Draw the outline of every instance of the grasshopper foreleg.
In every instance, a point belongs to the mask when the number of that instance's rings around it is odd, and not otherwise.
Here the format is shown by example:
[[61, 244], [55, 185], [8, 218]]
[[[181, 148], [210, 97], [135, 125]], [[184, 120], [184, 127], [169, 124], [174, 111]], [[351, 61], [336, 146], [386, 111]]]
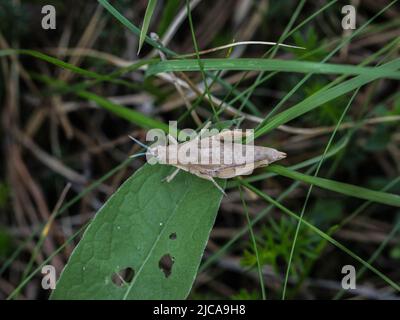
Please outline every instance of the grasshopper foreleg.
[[169, 183], [170, 182], [173, 180], [180, 170], [178, 167], [175, 171], [174, 169], [174, 172], [163, 179], [163, 181], [165, 181]]

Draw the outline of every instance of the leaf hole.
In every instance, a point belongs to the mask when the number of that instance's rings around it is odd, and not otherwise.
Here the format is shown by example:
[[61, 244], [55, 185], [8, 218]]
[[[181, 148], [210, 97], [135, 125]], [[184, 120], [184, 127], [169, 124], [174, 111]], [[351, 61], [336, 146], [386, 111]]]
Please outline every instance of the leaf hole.
[[134, 269], [130, 267], [129, 267], [122, 269], [118, 272], [114, 273], [112, 276], [112, 282], [116, 285], [120, 287], [124, 285], [128, 284], [133, 280], [135, 273]]
[[169, 239], [174, 240], [178, 237], [177, 236], [175, 232], [173, 234], [172, 232], [169, 236]]
[[167, 278], [171, 275], [172, 269], [172, 267], [174, 263], [174, 258], [169, 254], [165, 254], [164, 257], [163, 255], [159, 261], [159, 267], [163, 272], [166, 278]]

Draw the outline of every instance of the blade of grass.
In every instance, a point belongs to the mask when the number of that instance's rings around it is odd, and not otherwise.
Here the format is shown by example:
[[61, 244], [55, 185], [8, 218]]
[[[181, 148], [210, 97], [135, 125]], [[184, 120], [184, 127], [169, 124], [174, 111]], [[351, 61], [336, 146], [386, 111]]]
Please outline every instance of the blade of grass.
[[[240, 99], [246, 94], [250, 95], [258, 86], [262, 84], [273, 76], [279, 72], [273, 72], [261, 78], [257, 81], [257, 80], [250, 86], [244, 90], [240, 93], [236, 94], [237, 95], [226, 104], [233, 105], [236, 101]], [[282, 99], [265, 118], [263, 122], [258, 125], [257, 129], [265, 124], [270, 117], [300, 88], [311, 75], [312, 74], [308, 74]], [[374, 61], [376, 58], [393, 47], [394, 48], [400, 40], [399, 39], [395, 39], [389, 43], [382, 48], [365, 59], [359, 66], [362, 66]], [[330, 83], [326, 88], [328, 88], [340, 82], [345, 79], [345, 76], [341, 76]], [[305, 56], [299, 57], [301, 58]]]
[[211, 106], [213, 113], [214, 114], [217, 121], [219, 121], [213, 101], [211, 98], [210, 90], [209, 89], [205, 72], [204, 66], [200, 57], [199, 53], [199, 49], [196, 38], [192, 18], [190, 5], [190, 1], [186, 0], [186, 4], [187, 12], [188, 19], [191, 33], [197, 60], [193, 60], [197, 63], [196, 65], [198, 66], [201, 73], [202, 79], [204, 84], [204, 88]]
[[262, 268], [259, 257], [255, 236], [252, 228], [250, 219], [247, 207], [243, 194], [242, 188], [239, 185], [239, 188], [240, 196], [245, 213], [248, 225], [249, 232], [250, 234], [254, 252], [255, 252], [257, 263], [257, 267], [260, 284], [261, 287], [262, 297], [263, 300], [266, 300], [266, 296], [264, 282], [264, 278], [262, 272]]
[[[288, 265], [286, 270], [284, 283], [282, 293], [282, 300], [284, 300], [286, 296], [287, 285], [292, 264], [292, 260], [293, 258], [298, 236], [303, 218], [313, 187], [313, 185], [310, 185], [304, 202], [300, 216], [300, 219], [297, 224], [294, 237], [289, 256]], [[317, 177], [318, 174], [332, 143], [337, 131], [352, 103], [359, 91], [359, 87], [354, 93], [350, 99], [347, 105], [343, 111], [340, 118], [337, 123], [335, 128], [330, 137], [323, 154], [317, 166], [317, 168], [314, 174], [314, 177]]]
[[62, 68], [87, 77], [96, 79], [101, 80], [108, 80], [108, 76], [101, 75], [95, 72], [86, 70], [68, 63], [53, 57], [34, 50], [18, 49], [5, 49], [0, 51], [0, 57], [3, 57], [11, 55], [28, 55], [34, 57], [52, 64]]
[[[314, 109], [319, 107], [325, 103], [330, 101], [355, 89], [380, 78], [378, 77], [367, 75], [360, 75], [326, 90], [321, 90], [288, 109], [274, 116], [264, 125], [257, 130], [256, 131], [254, 137], [256, 138], [276, 128], [281, 125], [286, 123]], [[400, 68], [400, 59], [396, 59], [393, 61], [389, 62], [378, 68], [381, 69], [396, 69]]]
[[[112, 102], [105, 98], [97, 95], [91, 92], [84, 90], [80, 90], [81, 86], [76, 88], [75, 92], [79, 97], [95, 102], [98, 106], [103, 108], [124, 119], [136, 124], [141, 127], [147, 129], [158, 128], [168, 133], [169, 128], [166, 124], [162, 122], [152, 118], [146, 116], [139, 112], [116, 103]], [[53, 87], [65, 87], [66, 85], [64, 82], [57, 80], [51, 78], [44, 75], [40, 75], [40, 76], [36, 78], [42, 81]]]
[[90, 221], [84, 225], [76, 232], [65, 241], [64, 243], [45, 259], [44, 259], [42, 263], [27, 276], [22, 280], [19, 284], [11, 293], [7, 298], [7, 300], [11, 300], [16, 298], [21, 290], [25, 287], [25, 286], [37, 273], [41, 272], [42, 267], [47, 264], [69, 244], [83, 232], [90, 223]]
[[[97, 0], [101, 5], [121, 23], [126, 27], [132, 32], [138, 36], [140, 35], [140, 29], [134, 25], [106, 0]], [[177, 58], [178, 54], [172, 50], [169, 49], [158, 42], [152, 39], [148, 36], [145, 37], [145, 42], [152, 46], [156, 49], [161, 51], [168, 56]], [[211, 80], [215, 81], [228, 88], [232, 88], [232, 86], [221, 78], [211, 73], [206, 72], [206, 74]], [[242, 97], [238, 98], [242, 101], [245, 99]]]
[[[288, 34], [294, 23], [298, 17], [306, 1], [305, 0], [301, 0], [297, 6], [291, 17], [289, 22], [285, 28], [278, 41], [278, 43], [282, 43], [286, 39]], [[242, 102], [238, 110], [241, 111], [244, 107], [250, 100], [250, 98], [253, 94], [256, 87], [261, 83], [261, 79], [265, 78], [268, 79], [273, 77], [278, 72], [274, 72], [267, 75], [267, 77], [263, 77], [265, 72], [260, 72], [257, 77], [253, 84], [254, 89], [249, 90], [245, 98]], [[277, 52], [280, 47], [276, 46], [268, 51], [261, 57], [264, 58], [269, 55], [269, 58], [273, 58]], [[245, 77], [246, 73], [236, 84], [238, 86]], [[224, 98], [224, 102], [226, 100], [230, 93]], [[220, 112], [224, 111], [221, 108]], [[260, 116], [259, 114], [256, 116]], [[238, 95], [235, 96], [238, 97]]]
[[[208, 267], [226, 251], [239, 239], [247, 232], [247, 228], [244, 227], [231, 239], [222, 247], [215, 253], [201, 266], [200, 271], [204, 270]], [[319, 162], [323, 155], [320, 155], [297, 164], [288, 168], [295, 170], [309, 166], [312, 166], [306, 172], [307, 175], [314, 171], [316, 167], [316, 163]], [[342, 150], [346, 146], [348, 142], [348, 138], [344, 137], [335, 145], [329, 150], [325, 156], [325, 158], [331, 157], [335, 155]], [[268, 173], [260, 175], [260, 177], [252, 177], [244, 179], [240, 179], [248, 183], [259, 180], [263, 179], [267, 179], [278, 175], [269, 171]], [[251, 226], [253, 226], [259, 221], [263, 218], [272, 210], [274, 206], [270, 205], [269, 207], [257, 214], [256, 218], [251, 221]], [[300, 183], [300, 181], [296, 181], [288, 188], [278, 197], [278, 201], [281, 201], [297, 187]], [[232, 181], [228, 182], [230, 188], [238, 186], [239, 181]]]
[[365, 67], [349, 65], [324, 63], [305, 61], [288, 60], [249, 58], [225, 59], [221, 58], [207, 59], [199, 59], [194, 59], [172, 60], [161, 61], [150, 65], [146, 72], [148, 76], [164, 72], [174, 72], [205, 71], [225, 70], [246, 71], [271, 71], [320, 74], [364, 75], [368, 75], [400, 80], [400, 72], [394, 71], [390, 69], [379, 69], [372, 67]]
[[133, 86], [133, 84], [129, 82], [123, 80], [115, 79], [120, 76], [126, 73], [136, 70], [145, 65], [157, 62], [157, 59], [142, 60], [131, 65], [126, 67], [121, 68], [107, 75], [103, 75], [96, 72], [87, 70], [73, 65], [56, 58], [34, 50], [20, 49], [5, 49], [0, 51], [0, 57], [4, 57], [12, 55], [26, 55], [31, 56], [59, 67], [89, 78], [94, 79], [94, 82], [84, 83], [78, 83], [71, 86], [67, 91], [73, 91], [77, 88], [82, 87], [86, 87], [97, 84], [103, 82], [109, 82], [117, 84], [121, 84], [127, 86]]
[[[339, 43], [337, 47], [330, 51], [330, 52], [321, 62], [323, 63], [327, 61], [347, 43], [354, 37], [359, 34], [363, 33], [368, 25], [384, 12], [392, 5], [393, 5], [396, 0], [391, 3], [380, 11], [380, 12], [370, 19], [349, 36], [345, 38]], [[312, 73], [308, 74], [299, 82], [296, 85], [267, 115], [264, 119], [264, 121], [257, 126], [256, 131], [261, 127], [265, 125], [267, 121], [303, 84], [311, 77]], [[248, 101], [250, 96], [259, 85], [267, 80], [276, 74], [278, 72], [269, 73], [266, 77], [262, 77], [263, 72], [258, 75], [258, 76], [255, 82], [248, 88], [244, 91], [249, 91], [244, 101]], [[310, 16], [301, 23], [286, 35], [281, 37], [280, 42], [282, 42], [302, 26], [309, 21], [314, 17], [324, 10], [325, 10], [337, 1], [332, 1], [326, 5]], [[230, 102], [227, 104], [233, 104], [233, 100], [240, 98], [240, 95], [236, 95], [236, 97]], [[295, 15], [300, 8], [301, 10], [302, 3], [300, 3], [294, 14]], [[338, 79], [331, 83], [332, 85], [336, 81], [341, 82]], [[288, 26], [295, 21], [291, 20]], [[272, 52], [271, 57], [272, 57], [276, 50]]]
[[266, 168], [266, 171], [271, 172], [293, 179], [317, 186], [321, 188], [325, 189], [349, 196], [393, 206], [400, 207], [400, 197], [399, 195], [372, 190], [365, 188], [349, 184], [323, 178], [311, 176], [294, 171], [279, 165], [271, 165]]
[[[356, 30], [346, 37], [332, 50], [329, 53], [321, 62], [324, 63], [332, 57], [355, 37], [362, 33], [368, 26], [393, 5], [398, 1], [394, 0], [386, 6]], [[281, 108], [286, 101], [311, 77], [312, 73], [308, 74], [296, 84], [294, 88], [278, 103], [264, 119], [264, 121], [257, 126], [256, 131], [257, 131], [267, 125], [267, 123], [274, 113], [275, 114], [277, 110]], [[320, 91], [321, 92], [340, 82], [345, 78], [342, 76], [337, 79], [329, 84]], [[366, 58], [364, 61], [368, 60], [370, 58]]]
[[[127, 18], [126, 18], [115, 8], [106, 0], [98, 0], [99, 3], [111, 14], [121, 23], [132, 32], [138, 36], [140, 37], [141, 31], [141, 29], [132, 24]], [[173, 51], [161, 45], [146, 35], [144, 35], [144, 42], [145, 42], [168, 55], [173, 55], [171, 56], [177, 55]]]
[[29, 261], [23, 273], [22, 278], [23, 280], [28, 275], [37, 257], [40, 253], [40, 251], [49, 233], [50, 228], [53, 223], [55, 215], [56, 215], [65, 199], [66, 196], [72, 184], [68, 183], [62, 192], [60, 197], [56, 204], [56, 205], [54, 209], [43, 228], [42, 229], [39, 239], [34, 248]]
[[[378, 276], [396, 290], [400, 292], [400, 286], [393, 281], [370, 264], [336, 240], [306, 220], [304, 218], [301, 222], [304, 225], [324, 239], [328, 241], [335, 246], [353, 258]], [[287, 208], [277, 201], [268, 195], [259, 190], [250, 184], [242, 181], [243, 185], [245, 186], [265, 200], [272, 204], [290, 216], [300, 222], [300, 216], [295, 213]]]
[[[200, 267], [199, 272], [203, 272], [207, 268], [210, 266], [219, 258], [235, 243], [248, 232], [248, 227], [246, 226], [240, 230], [224, 245], [217, 251], [210, 256]], [[269, 214], [269, 213], [274, 207], [274, 205], [270, 205], [258, 213], [255, 218], [251, 220], [251, 227], [255, 226], [256, 224]], [[300, 183], [299, 181], [295, 181], [282, 193], [278, 196], [278, 201], [282, 201], [293, 191], [298, 187]], [[311, 173], [311, 171], [316, 168], [314, 166], [307, 171]]]
[[[343, 220], [340, 223], [338, 227], [339, 228], [341, 228], [357, 216], [367, 208], [371, 203], [371, 201], [367, 201], [361, 205], [348, 216]], [[384, 192], [389, 190], [394, 187], [394, 186], [400, 182], [400, 176], [398, 176], [398, 177], [389, 182], [386, 186], [379, 190]]]
[[154, 119], [146, 116], [141, 113], [110, 101], [109, 100], [95, 94], [87, 91], [79, 91], [77, 94], [81, 97], [94, 102], [101, 107], [129, 121], [138, 125], [143, 128], [158, 128], [168, 133], [168, 126], [164, 123]]
[[[385, 248], [389, 242], [393, 239], [400, 229], [400, 220], [399, 220], [392, 229], [385, 239], [373, 253], [367, 262], [371, 264], [376, 260]], [[363, 267], [357, 272], [356, 276], [356, 280], [357, 280], [364, 275], [367, 269], [365, 266], [361, 266]], [[333, 300], [337, 300], [340, 299], [344, 295], [345, 291], [346, 290], [342, 289], [333, 297]]]
[[157, 4], [157, 0], [149, 0], [147, 6], [145, 13], [145, 14], [142, 27], [140, 33], [139, 43], [138, 50], [137, 54], [139, 55], [140, 52], [145, 40], [148, 30], [152, 16], [153, 16], [154, 10]]

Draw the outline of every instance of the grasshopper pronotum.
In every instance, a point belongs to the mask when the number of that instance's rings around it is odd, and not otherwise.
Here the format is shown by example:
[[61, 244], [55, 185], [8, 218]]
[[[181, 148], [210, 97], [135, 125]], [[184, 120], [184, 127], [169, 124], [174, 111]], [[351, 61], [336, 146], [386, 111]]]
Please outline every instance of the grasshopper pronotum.
[[[171, 143], [167, 145], [159, 145], [152, 147], [147, 147], [132, 137], [130, 138], [148, 149], [146, 155], [155, 158], [158, 163], [172, 165], [177, 169], [165, 179], [168, 183], [174, 178], [180, 170], [186, 171], [199, 177], [210, 181], [223, 193], [225, 194], [224, 190], [217, 184], [214, 178], [228, 179], [238, 176], [251, 174], [255, 168], [266, 166], [273, 162], [286, 158], [286, 154], [275, 149], [266, 147], [243, 144], [237, 141], [249, 136], [248, 131], [244, 132], [240, 130], [225, 130], [219, 133], [203, 138], [202, 133], [209, 125], [208, 123], [195, 138], [186, 142], [178, 143], [172, 136], [168, 135], [169, 139]], [[194, 151], [189, 159], [185, 158], [187, 151]], [[243, 157], [243, 150], [245, 154]]]

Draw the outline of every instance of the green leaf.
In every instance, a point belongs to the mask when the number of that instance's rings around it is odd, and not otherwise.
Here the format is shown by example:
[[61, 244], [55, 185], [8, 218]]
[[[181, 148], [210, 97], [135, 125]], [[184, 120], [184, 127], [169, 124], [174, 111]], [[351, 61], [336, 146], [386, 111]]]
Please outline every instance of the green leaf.
[[365, 188], [349, 184], [327, 179], [311, 176], [294, 171], [279, 165], [269, 165], [266, 170], [292, 179], [297, 180], [304, 182], [329, 190], [346, 195], [354, 197], [371, 201], [385, 204], [393, 206], [400, 207], [400, 197], [399, 195], [372, 190]]
[[[371, 67], [367, 67], [313, 62], [288, 60], [243, 58], [235, 59], [220, 59], [200, 59], [204, 71], [222, 70], [251, 71], [270, 71], [289, 72], [304, 73], [327, 74], [360, 75], [366, 75], [396, 79], [400, 80], [400, 73], [396, 71], [388, 69], [382, 69]], [[150, 65], [146, 73], [148, 75], [152, 75], [164, 72], [173, 72], [180, 71], [184, 72], [191, 71], [201, 71], [198, 59], [185, 59], [183, 60], [172, 60], [160, 61], [154, 64]]]
[[150, 24], [151, 18], [154, 12], [157, 2], [157, 0], [149, 0], [148, 3], [145, 14], [142, 27], [140, 34], [139, 44], [138, 53], [139, 54], [145, 40], [148, 29]]
[[[51, 299], [183, 299], [187, 297], [197, 273], [200, 261], [218, 210], [222, 196], [221, 192], [210, 182], [181, 171], [171, 183], [161, 181], [172, 171], [170, 166], [152, 165], [146, 164], [131, 177], [120, 187], [95, 216], [62, 273]], [[119, 286], [112, 281], [113, 275], [126, 268], [132, 268], [134, 272], [132, 280]], [[168, 255], [173, 262], [170, 274], [160, 268], [160, 260]]]

